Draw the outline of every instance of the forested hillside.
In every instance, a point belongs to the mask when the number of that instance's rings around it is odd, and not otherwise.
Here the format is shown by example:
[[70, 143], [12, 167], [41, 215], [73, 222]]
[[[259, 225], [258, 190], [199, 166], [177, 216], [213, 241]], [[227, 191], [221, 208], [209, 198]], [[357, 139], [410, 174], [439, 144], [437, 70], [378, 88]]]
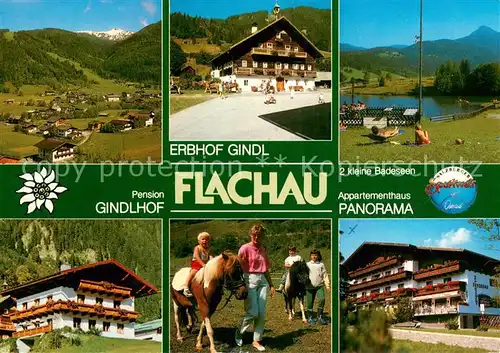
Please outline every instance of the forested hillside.
[[301, 255], [306, 256], [305, 249], [318, 248], [323, 252], [326, 259], [331, 257], [325, 255], [330, 252], [331, 244], [331, 221], [327, 220], [246, 220], [236, 221], [215, 220], [211, 221], [172, 221], [170, 230], [171, 244], [171, 256], [177, 258], [192, 256], [193, 249], [197, 242], [197, 235], [204, 230], [212, 235], [212, 250], [215, 255], [225, 250], [230, 250], [236, 253], [241, 245], [250, 241], [249, 231], [253, 224], [262, 224], [266, 230], [265, 246], [276, 271], [281, 270], [282, 262], [288, 255], [288, 246], [293, 243], [298, 249]]
[[[156, 221], [88, 220], [28, 220], [24, 221], [14, 220], [1, 220], [0, 225], [0, 237], [2, 245], [2, 254], [0, 258], [0, 279], [6, 281], [9, 287], [30, 281], [59, 272], [61, 263], [67, 263], [73, 267], [113, 258], [120, 262], [148, 281], [154, 284], [161, 290], [161, 223]], [[137, 311], [141, 313], [138, 321], [143, 322], [161, 317], [161, 294], [137, 299], [136, 304]]]
[[14, 32], [0, 31], [0, 85], [6, 82], [11, 82], [17, 87], [26, 84], [44, 84], [52, 86], [56, 83], [68, 83], [78, 85], [86, 85], [88, 78], [81, 69], [75, 67], [74, 62], [107, 78], [130, 80], [141, 82], [159, 84], [161, 80], [161, 23], [156, 23], [145, 28], [121, 42], [115, 42], [85, 34], [56, 29], [46, 29]]
[[[257, 23], [258, 28], [262, 28], [269, 24], [269, 15], [267, 11], [255, 12], [228, 17], [227, 19], [209, 19], [191, 16], [179, 13], [172, 13], [170, 16], [171, 36], [179, 38], [208, 38], [210, 43], [219, 45], [224, 44], [234, 44], [251, 34], [251, 29], [253, 22]], [[308, 38], [320, 49], [326, 51], [331, 51], [331, 11], [326, 9], [319, 9], [301, 6], [301, 7], [282, 9], [281, 13], [297, 27], [301, 31], [305, 30]]]

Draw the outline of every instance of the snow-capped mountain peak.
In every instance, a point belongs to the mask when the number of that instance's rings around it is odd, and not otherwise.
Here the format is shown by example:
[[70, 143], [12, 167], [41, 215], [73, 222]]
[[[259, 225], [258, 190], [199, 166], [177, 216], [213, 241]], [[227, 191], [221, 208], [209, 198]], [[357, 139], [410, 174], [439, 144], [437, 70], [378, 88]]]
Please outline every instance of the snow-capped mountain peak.
[[115, 41], [119, 41], [124, 39], [130, 36], [131, 35], [135, 32], [127, 31], [118, 28], [114, 28], [108, 31], [79, 31], [76, 33], [83, 33], [92, 35], [100, 38], [104, 38]]

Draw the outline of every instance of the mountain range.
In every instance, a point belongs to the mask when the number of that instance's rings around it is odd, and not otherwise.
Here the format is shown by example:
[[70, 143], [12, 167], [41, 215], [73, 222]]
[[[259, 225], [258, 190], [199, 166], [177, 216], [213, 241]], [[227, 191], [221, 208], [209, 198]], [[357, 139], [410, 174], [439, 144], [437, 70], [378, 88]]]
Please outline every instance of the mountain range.
[[[64, 84], [86, 85], [89, 79], [81, 68], [90, 69], [103, 78], [120, 79], [137, 82], [159, 84], [161, 80], [161, 21], [144, 28], [138, 32], [128, 35], [120, 41], [114, 41], [107, 38], [100, 37], [96, 34], [78, 33], [52, 28], [46, 29], [12, 32], [5, 30], [0, 30], [0, 86], [5, 82], [11, 81], [17, 87], [26, 84], [43, 84], [53, 86]], [[120, 31], [114, 31], [115, 34], [125, 34]]]
[[[473, 66], [493, 62], [498, 62], [500, 57], [500, 33], [487, 26], [482, 26], [469, 35], [458, 39], [445, 39], [423, 42], [423, 68], [424, 74], [433, 74], [439, 65], [449, 60], [457, 61], [468, 59]], [[364, 49], [344, 43], [341, 47], [341, 66], [354, 68], [373, 72], [378, 71], [388, 71], [407, 76], [416, 75], [419, 59], [419, 43], [407, 46], [393, 46]]]
[[114, 28], [108, 31], [78, 31], [75, 33], [82, 33], [89, 34], [95, 36], [99, 38], [108, 39], [114, 41], [119, 41], [124, 39], [134, 34], [135, 32], [130, 31], [126, 31], [118, 28]]

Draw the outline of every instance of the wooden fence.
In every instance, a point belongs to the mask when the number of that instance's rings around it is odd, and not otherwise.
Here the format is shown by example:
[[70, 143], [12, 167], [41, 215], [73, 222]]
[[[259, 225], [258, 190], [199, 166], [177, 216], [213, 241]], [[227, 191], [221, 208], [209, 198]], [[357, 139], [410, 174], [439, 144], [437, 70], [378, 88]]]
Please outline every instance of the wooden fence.
[[347, 127], [363, 127], [364, 123], [364, 118], [382, 119], [386, 119], [387, 123], [387, 126], [410, 126], [416, 124], [416, 115], [403, 115], [409, 109], [415, 109], [417, 108], [401, 107], [395, 107], [389, 109], [385, 107], [372, 107], [358, 110], [348, 110], [340, 112], [339, 119], [342, 124]]
[[444, 115], [431, 117], [429, 121], [436, 122], [444, 122], [448, 121], [465, 119], [469, 118], [474, 117], [494, 107], [494, 104], [489, 104], [491, 105], [484, 106], [476, 110], [469, 112], [460, 113]]

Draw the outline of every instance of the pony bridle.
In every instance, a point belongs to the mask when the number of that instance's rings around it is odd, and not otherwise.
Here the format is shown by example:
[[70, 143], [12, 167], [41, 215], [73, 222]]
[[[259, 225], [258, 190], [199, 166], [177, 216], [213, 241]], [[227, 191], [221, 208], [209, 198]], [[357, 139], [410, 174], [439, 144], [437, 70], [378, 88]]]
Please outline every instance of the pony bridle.
[[245, 285], [245, 282], [242, 274], [240, 274], [239, 279], [235, 280], [230, 276], [225, 273], [224, 276], [223, 288], [224, 288], [230, 291], [230, 294], [226, 300], [225, 304], [224, 305], [220, 310], [224, 309], [230, 301], [231, 297], [235, 294], [236, 290]]

